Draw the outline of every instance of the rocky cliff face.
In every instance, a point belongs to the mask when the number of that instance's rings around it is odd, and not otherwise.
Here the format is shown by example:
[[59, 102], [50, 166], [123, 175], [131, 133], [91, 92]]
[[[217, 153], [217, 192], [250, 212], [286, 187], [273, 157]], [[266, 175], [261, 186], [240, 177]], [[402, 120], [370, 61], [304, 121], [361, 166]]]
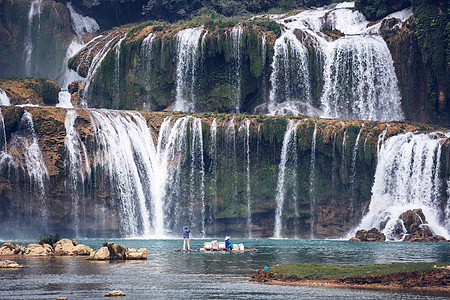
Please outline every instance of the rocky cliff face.
[[[212, 236], [226, 233], [240, 236], [269, 237], [275, 234], [277, 211], [282, 211], [279, 220], [284, 237], [341, 237], [358, 224], [369, 203], [377, 159], [376, 154], [381, 141], [395, 134], [434, 128], [404, 123], [390, 123], [368, 122], [293, 118], [238, 115], [204, 114], [191, 117], [181, 114], [149, 112], [110, 112], [80, 109], [2, 107], [4, 130], [1, 156], [0, 199], [0, 213], [5, 235], [27, 232], [57, 231], [67, 235], [90, 236], [144, 236], [158, 234], [169, 235], [188, 222], [195, 226], [199, 235]], [[296, 124], [295, 135], [287, 132], [291, 125]], [[446, 178], [448, 170], [442, 167], [442, 177]]]
[[[331, 10], [321, 19], [321, 28], [305, 29], [305, 25], [294, 25], [304, 18], [301, 14], [283, 19], [284, 23], [262, 18], [247, 20], [237, 24], [210, 23], [206, 25], [193, 22], [182, 27], [151, 22], [119, 29], [110, 32], [98, 41], [89, 45], [69, 62], [72, 68], [88, 79], [83, 96], [88, 106], [101, 108], [204, 111], [285, 114], [304, 114], [314, 116], [338, 116], [342, 118], [355, 118], [384, 120], [382, 115], [372, 112], [364, 113], [361, 105], [348, 103], [343, 100], [351, 98], [350, 102], [358, 102], [361, 97], [369, 105], [376, 106], [376, 110], [395, 111], [395, 107], [387, 108], [382, 96], [385, 92], [390, 95], [388, 100], [393, 102], [397, 92], [397, 76], [403, 113], [390, 115], [386, 120], [405, 118], [412, 121], [448, 124], [448, 117], [446, 105], [447, 93], [444, 88], [439, 91], [441, 104], [437, 104], [436, 99], [429, 98], [429, 85], [430, 75], [425, 66], [414, 18], [407, 19], [404, 24], [395, 16], [376, 23], [367, 23], [366, 32], [373, 34], [379, 31], [387, 43], [395, 68], [395, 73], [391, 79], [388, 65], [383, 65], [390, 57], [378, 61], [368, 58], [372, 55], [379, 57], [383, 55], [382, 42], [374, 38], [364, 39], [364, 34], [347, 36], [339, 30], [340, 23], [336, 21], [346, 8]], [[353, 66], [341, 74], [334, 70], [347, 68]], [[330, 98], [337, 102], [336, 107], [328, 103]], [[381, 85], [380, 76], [389, 80]], [[396, 85], [386, 91], [382, 90], [391, 84]], [[373, 86], [378, 92], [370, 95]], [[291, 74], [300, 74], [293, 79]], [[341, 27], [344, 32], [349, 28]], [[348, 79], [345, 74], [352, 74]]]
[[17, 0], [5, 0], [0, 3], [0, 9], [2, 13], [0, 17], [0, 34], [1, 38], [0, 49], [0, 76], [23, 77], [44, 77], [56, 79], [61, 75], [61, 69], [64, 68], [63, 63], [69, 45], [75, 36], [72, 30], [69, 11], [65, 5], [54, 1], [45, 0], [41, 1]]

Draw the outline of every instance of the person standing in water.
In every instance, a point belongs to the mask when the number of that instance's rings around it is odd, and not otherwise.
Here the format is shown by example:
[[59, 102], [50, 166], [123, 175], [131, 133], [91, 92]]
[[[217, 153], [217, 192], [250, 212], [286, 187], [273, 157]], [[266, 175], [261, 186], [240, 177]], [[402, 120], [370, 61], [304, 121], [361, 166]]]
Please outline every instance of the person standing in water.
[[187, 243], [187, 248], [189, 252], [190, 250], [190, 245], [189, 238], [190, 230], [190, 226], [185, 226], [183, 230], [183, 237], [184, 241], [183, 246], [183, 251], [187, 250], [186, 249], [186, 245]]

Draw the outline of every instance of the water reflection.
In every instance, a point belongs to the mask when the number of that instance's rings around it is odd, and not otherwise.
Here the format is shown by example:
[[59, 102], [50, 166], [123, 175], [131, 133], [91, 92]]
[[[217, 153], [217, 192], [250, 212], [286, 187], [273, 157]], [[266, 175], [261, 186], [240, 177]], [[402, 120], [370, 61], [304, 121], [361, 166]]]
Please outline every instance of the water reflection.
[[[258, 248], [259, 252], [233, 253], [203, 253], [197, 252], [185, 253], [173, 251], [182, 247], [182, 240], [117, 240], [120, 244], [135, 248], [147, 247], [149, 254], [149, 261], [115, 262], [92, 262], [80, 257], [17, 258], [16, 260], [26, 268], [15, 270], [0, 270], [0, 299], [54, 299], [58, 297], [66, 297], [70, 299], [103, 299], [104, 293], [118, 289], [124, 291], [130, 299], [141, 298], [163, 299], [174, 298], [192, 299], [205, 298], [262, 299], [316, 299], [331, 298], [390, 299], [427, 299], [431, 297], [436, 300], [437, 295], [392, 291], [374, 291], [347, 289], [276, 286], [263, 285], [249, 282], [249, 276], [259, 268], [285, 262], [348, 264], [363, 264], [417, 261], [449, 261], [450, 243], [352, 243], [344, 241], [298, 240], [276, 240], [242, 239], [237, 242], [245, 244], [247, 248]], [[79, 241], [97, 250], [105, 240], [85, 240]], [[191, 241], [192, 249], [200, 247], [205, 240], [195, 239]]]

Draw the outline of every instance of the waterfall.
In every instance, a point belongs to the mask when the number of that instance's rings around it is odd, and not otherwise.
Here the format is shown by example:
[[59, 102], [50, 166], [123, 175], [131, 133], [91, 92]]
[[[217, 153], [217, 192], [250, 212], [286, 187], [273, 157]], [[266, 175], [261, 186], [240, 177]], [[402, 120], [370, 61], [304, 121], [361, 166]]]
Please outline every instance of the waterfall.
[[151, 133], [144, 119], [138, 113], [128, 113], [124, 116], [117, 112], [107, 112], [91, 110], [92, 125], [96, 140], [97, 146], [94, 157], [95, 166], [102, 165], [110, 181], [111, 186], [119, 199], [120, 211], [119, 210], [124, 236], [150, 236], [150, 216], [146, 196], [150, 194], [148, 183], [152, 181], [150, 177], [152, 169], [150, 154], [155, 152]]
[[[106, 41], [106, 42], [101, 49], [93, 58], [90, 64], [88, 73], [86, 77], [84, 90], [83, 95], [83, 100], [81, 104], [82, 106], [87, 107], [88, 103], [90, 90], [89, 89], [92, 82], [97, 71], [101, 65], [103, 60], [109, 52], [111, 48], [117, 40], [117, 39], [121, 40], [127, 34], [116, 34], [118, 30], [112, 32], [106, 36], [99, 38], [99, 41], [96, 41], [96, 45], [94, 47], [99, 44]], [[89, 55], [86, 57], [89, 58]]]
[[450, 228], [450, 177], [448, 181], [447, 179], [447, 204], [445, 208], [445, 226], [446, 228]]
[[71, 2], [68, 2], [66, 5], [70, 12], [71, 23], [73, 31], [75, 32], [77, 36], [81, 36], [86, 33], [90, 33], [98, 31], [100, 29], [99, 26], [95, 20], [87, 16], [82, 16], [81, 14], [77, 13], [75, 9], [73, 7]]
[[240, 25], [234, 27], [231, 31], [231, 50], [232, 60], [231, 65], [232, 71], [230, 77], [232, 85], [231, 98], [231, 105], [235, 112], [240, 112], [241, 99], [242, 63], [242, 49], [243, 31], [243, 27]]
[[174, 200], [181, 200], [180, 181], [178, 174], [179, 168], [181, 162], [186, 139], [187, 125], [190, 118], [186, 117], [178, 119], [171, 126], [172, 117], [165, 119], [161, 127], [157, 142], [156, 155], [153, 161], [154, 166], [151, 180], [152, 204], [154, 230], [157, 237], [165, 236], [167, 231], [176, 226], [181, 226], [178, 219], [183, 218], [186, 223], [190, 216], [178, 216], [177, 204]]
[[310, 82], [308, 64], [307, 49], [297, 38], [293, 31], [285, 31], [281, 37], [276, 40], [274, 47], [274, 58], [271, 66], [272, 70], [270, 77], [271, 88], [269, 94], [268, 114], [273, 115], [283, 115], [290, 114], [297, 115], [301, 114], [301, 108], [298, 106], [303, 104], [310, 105]]
[[114, 84], [113, 99], [112, 108], [117, 109], [119, 108], [120, 104], [120, 61], [121, 45], [123, 41], [126, 37], [126, 34], [125, 36], [121, 38], [114, 48], [115, 48], [115, 61], [114, 80]]
[[310, 186], [310, 219], [311, 219], [310, 224], [310, 234], [311, 238], [314, 238], [315, 213], [315, 200], [314, 187], [315, 175], [316, 147], [317, 124], [317, 122], [315, 122], [315, 123], [314, 130], [311, 143], [311, 151], [310, 172], [309, 180]]
[[351, 166], [350, 185], [351, 193], [350, 206], [351, 210], [351, 214], [353, 215], [354, 209], [354, 202], [356, 199], [356, 194], [355, 196], [356, 191], [355, 189], [356, 169], [356, 161], [358, 152], [359, 142], [362, 131], [364, 127], [364, 123], [362, 123], [362, 125], [357, 136], [353, 150]]
[[400, 120], [404, 118], [400, 103], [401, 96], [398, 89], [396, 76], [392, 58], [388, 48], [382, 37], [370, 35], [366, 36], [346, 36], [328, 44], [325, 50], [324, 85], [321, 101], [322, 103], [323, 117], [354, 119], [376, 120], [383, 121]]
[[408, 210], [421, 208], [426, 217], [430, 229], [436, 234], [443, 236], [448, 239], [450, 235], [449, 229], [445, 226], [449, 221], [440, 205], [439, 192], [440, 184], [439, 172], [441, 148], [444, 142], [450, 137], [449, 132], [445, 135], [438, 132], [433, 133], [415, 134], [411, 133], [401, 134], [391, 137], [381, 146], [372, 191], [372, 196], [368, 212], [363, 218], [358, 228], [368, 229], [375, 227], [382, 231], [390, 240], [395, 238], [394, 232], [397, 228], [400, 214]]
[[[27, 31], [25, 37], [24, 43], [25, 69], [25, 76], [33, 76], [33, 70], [31, 69], [32, 65], [31, 63], [32, 55], [34, 47], [33, 40], [33, 21], [36, 14], [40, 19], [42, 0], [34, 0], [31, 2], [30, 9], [28, 14], [28, 18]], [[40, 28], [40, 22], [38, 22], [38, 32]]]
[[[401, 99], [392, 58], [388, 48], [379, 33], [380, 25], [370, 25], [363, 15], [354, 9], [354, 3], [343, 3], [317, 9], [303, 11], [295, 15], [269, 17], [282, 25], [283, 34], [276, 40], [270, 78], [270, 92], [268, 101], [254, 110], [276, 115], [304, 114], [314, 116], [353, 119], [386, 120], [400, 120], [404, 118], [400, 103]], [[310, 70], [323, 75], [323, 88], [320, 82], [314, 88], [322, 88], [320, 96], [311, 86]], [[312, 49], [323, 63], [322, 70], [312, 69], [307, 49]], [[337, 30], [343, 35], [335, 40], [325, 34], [329, 30]]]
[[176, 111], [194, 111], [195, 107], [195, 90], [196, 80], [199, 64], [199, 60], [201, 56], [199, 49], [200, 38], [204, 30], [203, 26], [196, 28], [191, 28], [183, 30], [177, 33], [177, 58], [176, 81], [176, 101], [173, 110]]
[[229, 176], [233, 176], [233, 198], [237, 198], [237, 167], [236, 144], [236, 134], [234, 121], [235, 117], [233, 116], [231, 120], [229, 121], [225, 130], [225, 138], [227, 153], [231, 158], [229, 163], [227, 166]]
[[21, 165], [23, 170], [27, 172], [30, 182], [30, 192], [32, 195], [37, 197], [39, 211], [37, 212], [42, 219], [40, 220], [42, 229], [46, 229], [47, 225], [47, 219], [48, 215], [46, 201], [46, 186], [49, 180], [49, 174], [40, 149], [34, 126], [33, 117], [28, 111], [24, 111], [24, 112], [19, 123], [18, 131], [11, 135], [10, 143], [8, 149], [14, 160], [20, 161], [17, 165]]
[[59, 104], [56, 106], [68, 108], [73, 108], [68, 95], [67, 91], [64, 91], [71, 82], [83, 79], [77, 72], [68, 68], [68, 61], [85, 46], [82, 36], [83, 34], [95, 32], [99, 30], [99, 26], [95, 20], [89, 17], [83, 16], [75, 11], [70, 1], [66, 5], [70, 13], [71, 23], [72, 28], [76, 35], [73, 39], [66, 52], [62, 65], [60, 73], [56, 81], [63, 89], [59, 96]]
[[293, 191], [295, 189], [296, 179], [297, 145], [296, 134], [297, 128], [300, 122], [299, 121], [289, 120], [283, 140], [281, 154], [281, 159], [279, 167], [277, 184], [276, 197], [275, 223], [274, 226], [274, 238], [281, 238], [282, 236], [281, 232], [283, 228], [283, 219], [282, 219], [284, 207], [286, 200], [286, 191], [289, 184], [294, 185]]
[[239, 128], [239, 132], [245, 130], [244, 143], [244, 150], [246, 165], [246, 188], [247, 210], [247, 219], [248, 235], [250, 239], [252, 235], [251, 230], [252, 221], [251, 216], [251, 200], [250, 171], [250, 120], [246, 118]]
[[[66, 134], [64, 142], [66, 153], [65, 167], [68, 171], [68, 195], [72, 201], [72, 211], [75, 236], [79, 238], [80, 234], [79, 230], [80, 226], [79, 190], [84, 191], [85, 175], [90, 175], [90, 165], [89, 158], [87, 154], [87, 150], [84, 144], [80, 138], [75, 128], [75, 123], [77, 116], [76, 110], [68, 110], [66, 115], [65, 126]], [[85, 163], [83, 167], [83, 159]]]
[[195, 200], [199, 197], [201, 201], [201, 220], [200, 222], [201, 226], [200, 231], [203, 238], [205, 235], [205, 193], [204, 188], [205, 184], [204, 180], [205, 180], [203, 144], [202, 129], [201, 119], [197, 118], [194, 118], [192, 124], [192, 136], [191, 153], [192, 157], [191, 164], [191, 210], [192, 208], [191, 216], [191, 220], [194, 220], [194, 210], [196, 201]]
[[333, 141], [332, 160], [331, 172], [332, 178], [332, 201], [335, 201], [335, 197], [336, 181], [336, 173], [335, 175], [336, 169], [336, 140], [337, 132], [334, 133]]
[[0, 90], [0, 106], [9, 106], [11, 105], [10, 100], [6, 93], [6, 92], [1, 89]]
[[142, 65], [143, 65], [144, 75], [147, 85], [150, 81], [150, 77], [152, 65], [153, 55], [152, 51], [153, 45], [154, 42], [156, 37], [154, 33], [150, 33], [142, 42], [141, 49], [141, 56], [143, 59]]
[[211, 191], [212, 197], [212, 203], [210, 206], [210, 221], [212, 221], [214, 217], [217, 213], [217, 172], [218, 172], [217, 167], [218, 162], [217, 161], [217, 122], [215, 117], [210, 127], [210, 150], [209, 148], [210, 164], [209, 173], [212, 174], [212, 182], [211, 186], [212, 192]]

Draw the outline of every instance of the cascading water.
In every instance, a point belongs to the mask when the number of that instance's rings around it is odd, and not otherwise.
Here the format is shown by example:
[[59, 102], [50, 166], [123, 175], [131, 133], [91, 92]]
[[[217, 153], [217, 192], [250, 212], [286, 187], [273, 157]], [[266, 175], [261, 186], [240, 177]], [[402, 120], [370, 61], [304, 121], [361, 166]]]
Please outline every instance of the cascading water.
[[211, 186], [213, 198], [213, 204], [210, 210], [210, 220], [211, 222], [215, 214], [217, 214], [217, 206], [216, 208], [217, 202], [217, 163], [218, 165], [217, 158], [217, 122], [215, 117], [211, 124], [210, 129], [210, 142], [209, 155], [211, 160], [209, 172], [212, 176], [212, 182]]
[[115, 50], [115, 63], [114, 78], [114, 82], [113, 101], [112, 108], [117, 109], [119, 108], [120, 100], [120, 63], [121, 45], [123, 41], [126, 37], [126, 34], [125, 36], [121, 38], [114, 48]]
[[198, 71], [199, 63], [199, 59], [201, 58], [201, 54], [199, 50], [200, 38], [204, 30], [203, 26], [196, 28], [192, 28], [183, 30], [177, 33], [177, 62], [176, 85], [176, 101], [173, 110], [176, 111], [194, 111], [195, 107], [195, 96], [196, 75]]
[[0, 90], [0, 106], [9, 106], [11, 105], [10, 100], [6, 93], [6, 92], [1, 89]]
[[84, 90], [83, 91], [83, 96], [81, 106], [86, 107], [88, 106], [88, 103], [90, 91], [90, 86], [95, 77], [96, 73], [100, 67], [103, 60], [111, 49], [115, 42], [122, 39], [127, 34], [116, 34], [118, 30], [113, 31], [106, 36], [100, 37], [98, 41], [95, 41], [96, 44], [99, 44], [105, 41], [107, 41], [103, 46], [99, 52], [94, 56], [90, 65], [88, 73], [86, 77]]
[[68, 2], [66, 5], [70, 12], [71, 22], [72, 27], [77, 36], [81, 36], [86, 33], [90, 33], [98, 31], [100, 29], [99, 26], [95, 20], [87, 16], [82, 16], [81, 14], [77, 13], [75, 9], [73, 7], [71, 2]]
[[241, 101], [241, 91], [242, 55], [242, 49], [243, 29], [244, 28], [240, 25], [234, 27], [231, 31], [230, 38], [231, 40], [232, 58], [230, 79], [232, 83], [233, 88], [231, 92], [231, 104], [235, 111], [239, 113]]
[[245, 130], [244, 141], [244, 150], [246, 165], [246, 188], [247, 210], [247, 219], [248, 235], [250, 239], [252, 235], [251, 228], [252, 223], [251, 214], [251, 200], [250, 171], [250, 120], [246, 119], [239, 128], [239, 133]]
[[321, 100], [323, 113], [322, 117], [375, 120], [386, 121], [404, 119], [400, 104], [400, 93], [398, 89], [396, 76], [392, 58], [383, 37], [368, 35], [366, 36], [346, 36], [328, 44], [325, 49], [324, 88]]
[[70, 13], [71, 23], [72, 28], [76, 35], [69, 46], [67, 50], [57, 82], [62, 87], [62, 91], [59, 94], [59, 103], [55, 106], [67, 108], [73, 108], [71, 101], [71, 96], [67, 90], [65, 90], [71, 82], [83, 79], [77, 72], [68, 68], [68, 61], [85, 46], [85, 44], [82, 38], [83, 34], [95, 32], [99, 30], [99, 26], [95, 20], [89, 17], [77, 13], [69, 1], [66, 5]]
[[205, 236], [205, 193], [204, 189], [205, 185], [205, 172], [204, 161], [202, 128], [201, 119], [197, 118], [194, 118], [192, 124], [192, 135], [191, 154], [192, 158], [191, 163], [191, 180], [190, 178], [191, 186], [191, 215], [190, 219], [194, 221], [195, 215], [195, 209], [196, 199], [200, 198], [201, 209], [199, 209], [201, 212], [201, 219], [199, 222], [201, 225], [200, 231], [203, 237]]
[[274, 58], [271, 66], [272, 68], [270, 79], [271, 88], [269, 93], [268, 114], [275, 115], [300, 114], [301, 109], [297, 106], [302, 105], [310, 105], [310, 82], [308, 65], [307, 50], [305, 46], [300, 42], [292, 30], [283, 33], [281, 37], [276, 40], [274, 47]]
[[22, 169], [27, 172], [30, 182], [30, 192], [33, 197], [37, 197], [39, 211], [38, 213], [41, 219], [40, 222], [41, 229], [46, 229], [47, 225], [48, 209], [46, 203], [46, 186], [49, 180], [49, 174], [42, 155], [35, 130], [32, 115], [25, 110], [20, 121], [18, 131], [12, 134], [8, 148], [9, 153], [12, 153], [14, 160], [21, 160], [21, 155], [23, 158], [23, 162]]
[[310, 173], [309, 181], [310, 185], [310, 189], [309, 193], [310, 199], [310, 234], [311, 238], [314, 238], [315, 214], [315, 201], [316, 203], [314, 191], [315, 192], [314, 188], [315, 178], [315, 172], [316, 150], [316, 146], [317, 126], [317, 122], [315, 122], [314, 130], [312, 138], [311, 146], [311, 150]]
[[[296, 136], [297, 128], [300, 122], [299, 121], [289, 120], [285, 133], [282, 146], [281, 155], [281, 159], [278, 174], [276, 197], [275, 223], [274, 226], [274, 238], [282, 238], [281, 232], [283, 228], [283, 213], [286, 200], [287, 192], [288, 189], [297, 190], [295, 189], [297, 178], [296, 174], [297, 162], [297, 145]], [[296, 194], [292, 193], [293, 198], [293, 202], [296, 202]], [[296, 203], [294, 203], [295, 207]]]
[[355, 141], [355, 144], [353, 150], [351, 166], [350, 185], [351, 193], [350, 206], [352, 215], [354, 211], [354, 202], [356, 198], [355, 182], [356, 176], [356, 162], [359, 144], [360, 137], [363, 129], [364, 127], [364, 123], [362, 123], [362, 125]]
[[66, 116], [65, 124], [66, 134], [64, 142], [66, 153], [65, 167], [68, 171], [68, 182], [67, 186], [68, 190], [67, 192], [72, 201], [72, 205], [73, 225], [76, 238], [80, 236], [80, 211], [79, 202], [80, 198], [79, 191], [84, 191], [84, 187], [86, 175], [90, 177], [90, 166], [89, 159], [86, 148], [79, 136], [75, 128], [75, 123], [77, 116], [76, 110], [68, 110]]
[[394, 231], [398, 230], [399, 217], [404, 211], [421, 208], [428, 222], [430, 229], [436, 234], [449, 238], [450, 232], [445, 225], [449, 222], [448, 218], [440, 207], [439, 190], [440, 185], [439, 170], [442, 144], [450, 137], [450, 134], [435, 133], [415, 134], [411, 133], [401, 134], [391, 137], [382, 145], [379, 153], [378, 160], [372, 192], [372, 196], [368, 212], [363, 218], [358, 228], [370, 229], [374, 227], [380, 230], [390, 239], [395, 239]]
[[[304, 11], [294, 16], [282, 17], [270, 16], [283, 26], [283, 34], [275, 41], [271, 78], [270, 76], [271, 89], [267, 103], [254, 110], [265, 112], [262, 106], [266, 106], [268, 113], [274, 115], [304, 114], [323, 117], [367, 119], [372, 120], [400, 120], [404, 118], [400, 103], [400, 94], [392, 58], [385, 42], [378, 32], [379, 26], [375, 25], [371, 26], [362, 14], [354, 10], [354, 3], [344, 3], [324, 8]], [[319, 60], [324, 59], [323, 68], [323, 86], [320, 99], [312, 101], [311, 79], [309, 75], [310, 58], [307, 51], [307, 47], [312, 48], [318, 53]], [[322, 32], [325, 28], [339, 31], [344, 35], [334, 41]], [[316, 102], [320, 102], [319, 108]]]
[[152, 181], [150, 177], [152, 165], [148, 153], [154, 153], [152, 135], [143, 118], [139, 114], [129, 113], [124, 117], [117, 112], [91, 111], [92, 124], [97, 146], [94, 157], [94, 166], [102, 165], [119, 200], [119, 212], [124, 236], [150, 236], [150, 216], [146, 196], [150, 194], [148, 183]]
[[[28, 14], [28, 18], [27, 31], [25, 37], [24, 43], [25, 71], [25, 75], [30, 76], [34, 75], [34, 71], [32, 69], [32, 62], [31, 64], [33, 49], [34, 49], [33, 36], [32, 32], [33, 30], [33, 21], [35, 16], [38, 16], [40, 19], [42, 0], [34, 0], [31, 2], [30, 9]], [[39, 27], [40, 29], [40, 24]]]

